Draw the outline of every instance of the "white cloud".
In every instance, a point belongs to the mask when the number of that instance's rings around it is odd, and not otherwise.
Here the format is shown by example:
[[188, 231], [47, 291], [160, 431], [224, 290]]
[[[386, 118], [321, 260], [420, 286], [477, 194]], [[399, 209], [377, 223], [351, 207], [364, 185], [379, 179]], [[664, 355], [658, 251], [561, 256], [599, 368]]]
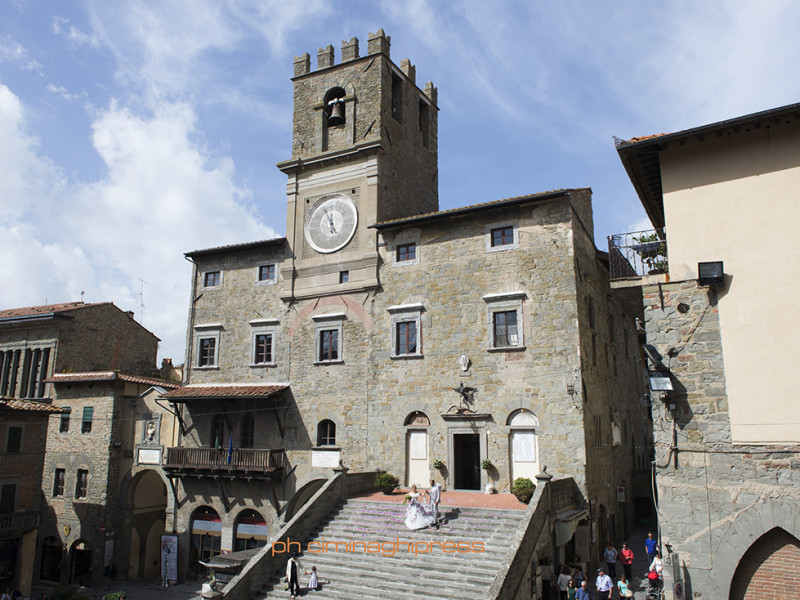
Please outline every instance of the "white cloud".
[[96, 36], [84, 32], [75, 26], [70, 24], [70, 20], [62, 17], [54, 17], [52, 24], [52, 29], [54, 33], [63, 37], [73, 44], [78, 46], [85, 45], [96, 47], [99, 41]]
[[17, 65], [24, 70], [40, 73], [42, 65], [36, 60], [30, 57], [26, 49], [19, 43], [14, 40], [8, 35], [0, 39], [0, 63], [7, 63]]
[[62, 86], [57, 86], [53, 84], [47, 84], [46, 89], [50, 92], [56, 94], [60, 96], [64, 99], [68, 101], [76, 100], [82, 96], [85, 96], [85, 94], [76, 94], [70, 93], [67, 89]]
[[14, 286], [0, 286], [0, 305], [8, 307], [80, 299], [83, 290], [86, 302], [111, 300], [124, 309], [140, 312], [140, 289], [144, 280], [145, 325], [162, 339], [163, 355], [182, 361], [190, 269], [182, 255], [187, 250], [276, 236], [275, 231], [261, 223], [251, 208], [251, 192], [235, 184], [235, 167], [231, 158], [210, 156], [195, 128], [195, 114], [186, 104], [161, 104], [152, 115], [143, 116], [113, 103], [93, 121], [93, 144], [108, 171], [98, 181], [65, 183], [57, 169], [39, 153], [36, 139], [25, 133], [24, 109], [18, 98], [5, 86], [0, 86], [0, 159], [9, 166], [0, 177], [0, 213], [3, 217], [0, 233], [0, 255], [4, 256], [5, 274]]

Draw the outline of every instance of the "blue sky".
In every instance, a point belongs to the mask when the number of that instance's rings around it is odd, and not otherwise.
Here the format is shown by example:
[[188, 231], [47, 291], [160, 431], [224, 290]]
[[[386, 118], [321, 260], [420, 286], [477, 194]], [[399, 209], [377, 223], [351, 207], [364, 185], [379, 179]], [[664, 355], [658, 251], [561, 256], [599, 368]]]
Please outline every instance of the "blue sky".
[[615, 152], [612, 138], [674, 131], [800, 101], [800, 3], [789, 0], [735, 1], [460, 1], [296, 0], [45, 1], [9, 0], [0, 3], [0, 249], [4, 272], [0, 308], [85, 299], [89, 302], [111, 300], [135, 315], [162, 340], [160, 356], [183, 361], [191, 266], [182, 258], [185, 251], [285, 234], [285, 177], [273, 165], [290, 157], [292, 59], [309, 51], [314, 67], [317, 48], [332, 43], [339, 61], [341, 41], [357, 35], [364, 53], [368, 33], [383, 28], [392, 39], [391, 55], [396, 64], [408, 57], [416, 67], [418, 84], [431, 80], [439, 89], [439, 176], [441, 209], [553, 189], [590, 186], [594, 192], [596, 243], [604, 249], [606, 235], [646, 227], [644, 214]]

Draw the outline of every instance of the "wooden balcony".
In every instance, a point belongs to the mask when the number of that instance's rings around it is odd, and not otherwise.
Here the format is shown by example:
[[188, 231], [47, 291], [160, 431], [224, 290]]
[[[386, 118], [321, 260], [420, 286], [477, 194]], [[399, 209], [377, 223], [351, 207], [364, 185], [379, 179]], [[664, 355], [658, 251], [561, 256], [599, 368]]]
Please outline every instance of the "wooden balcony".
[[37, 529], [40, 525], [41, 517], [41, 511], [26, 511], [4, 514], [0, 514], [0, 536], [6, 536], [10, 534], [14, 534]]
[[265, 479], [281, 478], [288, 465], [285, 451], [281, 449], [231, 449], [172, 447], [167, 449], [166, 460], [163, 468], [172, 476], [179, 477]]

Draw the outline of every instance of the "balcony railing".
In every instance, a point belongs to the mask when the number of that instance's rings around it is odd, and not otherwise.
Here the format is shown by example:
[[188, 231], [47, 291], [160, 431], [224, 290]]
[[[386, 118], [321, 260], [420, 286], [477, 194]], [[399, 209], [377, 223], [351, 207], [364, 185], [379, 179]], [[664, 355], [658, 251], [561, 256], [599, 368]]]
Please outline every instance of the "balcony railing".
[[663, 228], [614, 235], [608, 236], [610, 271], [610, 279], [620, 279], [667, 273], [668, 269], [667, 244], [665, 232]]
[[36, 529], [39, 527], [41, 519], [41, 511], [25, 511], [5, 514], [0, 514], [0, 534], [5, 534], [14, 531], [27, 531]]
[[230, 449], [171, 447], [167, 451], [164, 469], [176, 476], [217, 477], [228, 477], [232, 478], [245, 477], [269, 478], [280, 476], [288, 465], [285, 451], [281, 449]]

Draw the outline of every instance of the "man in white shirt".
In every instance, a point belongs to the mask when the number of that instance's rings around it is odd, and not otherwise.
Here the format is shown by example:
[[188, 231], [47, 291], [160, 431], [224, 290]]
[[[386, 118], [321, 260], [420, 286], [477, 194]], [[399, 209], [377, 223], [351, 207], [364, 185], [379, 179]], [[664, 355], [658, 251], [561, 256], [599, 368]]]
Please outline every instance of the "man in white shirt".
[[597, 570], [596, 588], [600, 600], [610, 599], [614, 588], [612, 579], [606, 574], [602, 568]]

